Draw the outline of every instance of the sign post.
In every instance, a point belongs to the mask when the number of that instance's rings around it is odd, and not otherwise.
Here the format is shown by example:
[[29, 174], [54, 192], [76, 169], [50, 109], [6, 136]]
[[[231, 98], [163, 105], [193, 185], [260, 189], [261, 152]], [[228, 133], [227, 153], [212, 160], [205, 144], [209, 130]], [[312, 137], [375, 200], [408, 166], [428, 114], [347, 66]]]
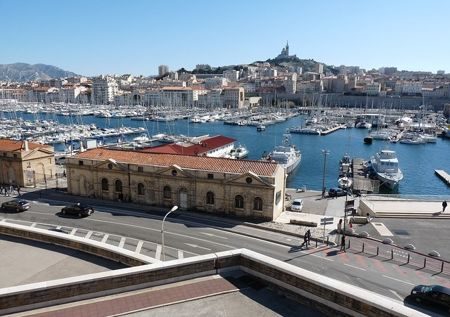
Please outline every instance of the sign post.
[[320, 218], [320, 225], [323, 225], [323, 241], [325, 244], [325, 226], [328, 224], [333, 224], [334, 220], [334, 218], [332, 217], [322, 217], [324, 218]]

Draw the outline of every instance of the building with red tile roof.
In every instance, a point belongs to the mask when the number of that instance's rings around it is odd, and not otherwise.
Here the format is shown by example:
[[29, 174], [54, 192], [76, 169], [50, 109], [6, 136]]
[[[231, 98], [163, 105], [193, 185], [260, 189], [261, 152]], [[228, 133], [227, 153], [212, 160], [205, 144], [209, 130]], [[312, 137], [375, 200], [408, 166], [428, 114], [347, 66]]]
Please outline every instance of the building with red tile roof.
[[243, 160], [163, 153], [151, 153], [139, 151], [96, 148], [67, 159], [66, 164], [68, 192], [77, 195], [171, 207], [176, 204], [182, 209], [236, 215], [274, 220], [284, 208], [285, 172], [283, 168], [275, 163], [263, 161]]

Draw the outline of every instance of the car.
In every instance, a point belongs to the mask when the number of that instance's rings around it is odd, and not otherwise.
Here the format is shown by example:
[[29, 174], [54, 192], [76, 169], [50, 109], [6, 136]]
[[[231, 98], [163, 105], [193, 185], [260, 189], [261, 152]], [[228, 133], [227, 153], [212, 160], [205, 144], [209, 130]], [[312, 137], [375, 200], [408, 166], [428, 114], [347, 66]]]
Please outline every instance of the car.
[[303, 207], [303, 200], [301, 199], [294, 199], [291, 205], [291, 211], [297, 211], [301, 212]]
[[419, 285], [414, 287], [411, 291], [410, 297], [418, 303], [422, 304], [422, 303], [430, 305], [435, 305], [440, 306], [450, 312], [450, 288], [445, 287], [440, 285]]
[[1, 208], [3, 210], [7, 210], [19, 212], [28, 210], [30, 208], [30, 204], [28, 201], [21, 199], [18, 199], [14, 200], [2, 203]]
[[68, 206], [62, 208], [61, 213], [63, 215], [75, 215], [80, 217], [85, 216], [90, 216], [93, 212], [94, 214], [94, 208], [90, 206], [79, 203], [76, 203], [76, 204]]
[[340, 188], [331, 188], [330, 190], [329, 188], [328, 195], [330, 197], [335, 197], [346, 196], [347, 194], [348, 193], [344, 190]]

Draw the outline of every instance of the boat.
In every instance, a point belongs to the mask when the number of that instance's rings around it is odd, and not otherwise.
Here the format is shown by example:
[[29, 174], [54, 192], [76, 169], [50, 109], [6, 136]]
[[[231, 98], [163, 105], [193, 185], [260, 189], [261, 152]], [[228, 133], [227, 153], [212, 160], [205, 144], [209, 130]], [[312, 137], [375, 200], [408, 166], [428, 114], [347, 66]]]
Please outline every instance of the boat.
[[389, 150], [382, 150], [375, 155], [375, 156], [371, 158], [370, 163], [371, 168], [376, 178], [380, 180], [382, 186], [388, 187], [389, 189], [393, 189], [398, 186], [399, 182], [403, 179], [403, 174], [401, 170], [398, 165], [399, 165], [398, 159], [395, 151]]
[[265, 131], [266, 128], [265, 125], [261, 124], [260, 123], [257, 127], [257, 131], [260, 132]]
[[347, 189], [351, 187], [352, 185], [352, 179], [348, 177], [344, 176], [345, 177], [340, 177], [338, 180], [339, 187], [343, 189]]
[[269, 153], [265, 159], [275, 162], [281, 165], [285, 170], [288, 175], [300, 164], [301, 160], [301, 152], [294, 145], [290, 144], [290, 134], [284, 134], [284, 139], [282, 144], [275, 147], [273, 151]]
[[361, 121], [357, 123], [356, 122], [355, 128], [367, 129], [371, 129], [372, 126], [373, 125], [365, 121]]
[[248, 156], [249, 151], [248, 150], [244, 145], [238, 145], [238, 146], [232, 149], [229, 154], [229, 158], [236, 159], [242, 159]]
[[368, 135], [370, 136], [365, 137], [364, 140], [364, 144], [372, 144], [373, 140], [372, 136]]

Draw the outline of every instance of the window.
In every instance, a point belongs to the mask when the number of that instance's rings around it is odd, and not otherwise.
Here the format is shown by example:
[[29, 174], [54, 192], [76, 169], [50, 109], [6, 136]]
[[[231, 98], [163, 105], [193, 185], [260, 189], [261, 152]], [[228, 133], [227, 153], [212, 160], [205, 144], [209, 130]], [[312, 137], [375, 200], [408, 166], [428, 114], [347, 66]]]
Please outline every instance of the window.
[[17, 154], [13, 154], [13, 157], [16, 158], [17, 158]]
[[112, 169], [113, 167], [113, 166], [110, 162], [108, 165], [108, 169]]
[[108, 191], [109, 187], [108, 180], [105, 178], [103, 178], [101, 182], [102, 190], [104, 191]]
[[235, 195], [235, 208], [244, 208], [244, 200], [242, 196], [241, 195], [237, 195], [236, 197]]
[[246, 180], [247, 184], [251, 184], [252, 182], [252, 178], [251, 177], [247, 177]]
[[263, 207], [263, 202], [261, 198], [260, 197], [256, 197], [254, 200], [253, 209], [255, 210], [262, 211]]
[[171, 197], [171, 190], [170, 186], [165, 186], [163, 190], [163, 198], [165, 198], [170, 199]]
[[276, 194], [275, 204], [278, 205], [281, 199], [281, 191], [278, 191]]
[[176, 176], [177, 174], [177, 170], [172, 170], [172, 172], [171, 172], [173, 176]]
[[139, 166], [138, 168], [138, 172], [143, 172], [143, 167]]
[[138, 190], [138, 195], [144, 195], [145, 193], [145, 188], [144, 184], [140, 183], [139, 183], [137, 188]]
[[122, 192], [122, 182], [120, 180], [116, 180], [115, 185], [115, 191], [118, 192]]
[[208, 193], [207, 191], [206, 198], [206, 203], [212, 205], [214, 204], [214, 193], [210, 191]]
[[207, 177], [209, 179], [214, 179], [214, 174], [208, 174]]
[[83, 161], [79, 161], [79, 165], [81, 166], [85, 163]]

